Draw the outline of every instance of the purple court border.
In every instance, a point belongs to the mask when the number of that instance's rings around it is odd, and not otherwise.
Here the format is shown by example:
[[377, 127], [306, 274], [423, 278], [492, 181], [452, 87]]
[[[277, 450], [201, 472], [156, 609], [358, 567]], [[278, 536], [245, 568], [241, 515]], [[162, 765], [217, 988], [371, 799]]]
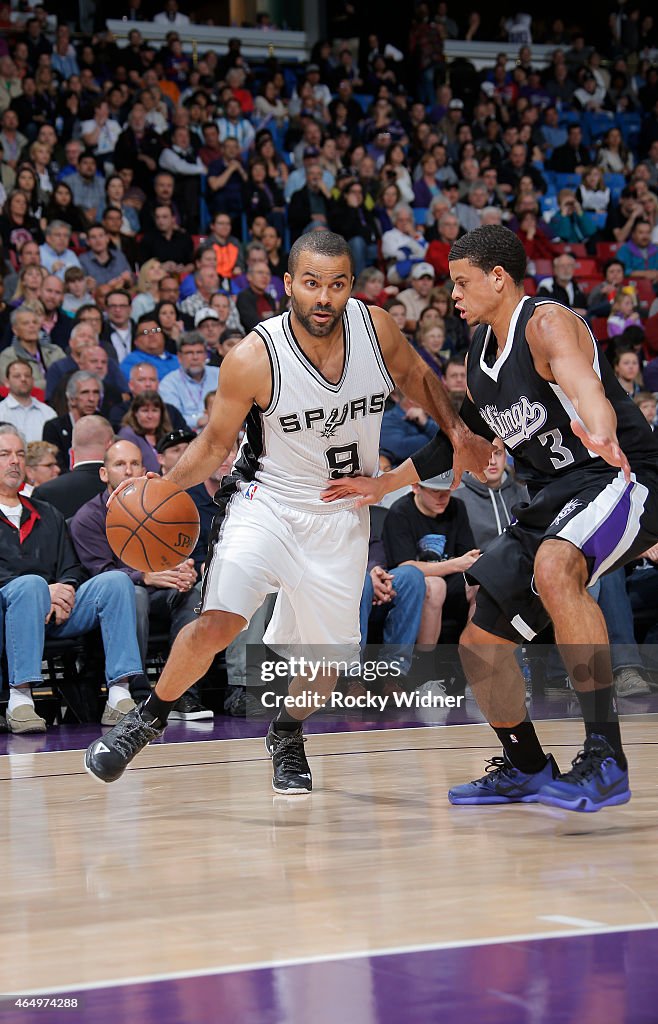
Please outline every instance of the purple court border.
[[68, 992], [81, 1001], [78, 1010], [45, 1010], [15, 1009], [9, 999], [0, 1004], [0, 1022], [28, 1024], [72, 1024], [76, 1021], [109, 1024], [122, 1021], [144, 1024], [390, 1024], [606, 1024], [655, 1024], [658, 1020], [658, 927], [530, 939], [338, 959], [135, 982]]

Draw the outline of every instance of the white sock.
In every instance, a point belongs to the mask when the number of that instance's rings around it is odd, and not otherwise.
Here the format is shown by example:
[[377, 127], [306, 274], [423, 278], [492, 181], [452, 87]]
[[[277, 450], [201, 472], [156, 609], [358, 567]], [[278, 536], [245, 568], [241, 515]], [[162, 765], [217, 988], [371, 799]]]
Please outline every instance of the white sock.
[[8, 707], [9, 712], [22, 705], [28, 705], [34, 707], [34, 702], [31, 694], [31, 690], [29, 686], [22, 687], [16, 686], [10, 686], [10, 693]]
[[114, 683], [108, 689], [108, 696], [107, 701], [110, 707], [116, 709], [119, 702], [127, 699], [132, 701], [132, 699], [129, 689], [125, 686], [119, 683]]

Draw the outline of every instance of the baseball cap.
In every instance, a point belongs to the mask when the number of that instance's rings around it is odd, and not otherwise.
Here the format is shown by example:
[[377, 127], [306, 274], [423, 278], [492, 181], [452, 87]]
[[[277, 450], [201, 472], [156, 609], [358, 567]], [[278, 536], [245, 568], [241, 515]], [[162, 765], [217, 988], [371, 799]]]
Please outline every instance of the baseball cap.
[[303, 159], [312, 158], [317, 158], [320, 154], [320, 150], [316, 147], [310, 146], [312, 147], [306, 147], [303, 151]]
[[457, 98], [454, 98], [449, 102], [448, 109], [464, 109], [464, 104], [462, 100]]
[[156, 451], [161, 454], [171, 447], [184, 443], [191, 443], [197, 436], [194, 432], [188, 429], [181, 428], [172, 431], [164, 435], [157, 444]]
[[194, 318], [194, 326], [197, 327], [203, 322], [210, 319], [219, 320], [219, 316], [216, 310], [210, 307], [203, 307], [197, 311]]
[[433, 278], [435, 277], [435, 271], [431, 264], [425, 262], [421, 262], [414, 265], [411, 271], [411, 280], [418, 279], [424, 276], [429, 276]]
[[307, 67], [306, 69], [307, 73], [310, 72], [319, 72], [320, 68], [318, 64], [314, 63], [310, 63]]
[[482, 91], [489, 97], [493, 96], [495, 89], [494, 83], [489, 81], [483, 81], [480, 86], [481, 91]]
[[452, 469], [426, 480], [420, 480], [420, 486], [426, 488], [437, 491], [442, 490], [449, 490], [454, 480], [454, 474]]
[[227, 327], [222, 333], [219, 340], [222, 344], [226, 341], [236, 338], [242, 340], [245, 336], [245, 332], [235, 327]]

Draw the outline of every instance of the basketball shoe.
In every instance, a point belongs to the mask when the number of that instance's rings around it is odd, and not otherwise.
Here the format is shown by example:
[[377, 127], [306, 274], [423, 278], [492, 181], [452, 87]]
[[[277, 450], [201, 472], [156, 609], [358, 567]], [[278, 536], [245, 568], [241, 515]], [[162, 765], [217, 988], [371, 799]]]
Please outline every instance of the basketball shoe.
[[298, 729], [280, 734], [275, 730], [275, 722], [271, 722], [264, 743], [273, 763], [273, 776], [272, 785], [275, 792], [286, 795], [305, 794], [312, 792], [312, 778], [310, 768], [304, 750], [305, 737], [303, 735], [301, 725]]
[[115, 781], [119, 778], [136, 755], [150, 742], [158, 738], [163, 734], [165, 726], [140, 704], [127, 714], [111, 729], [103, 736], [92, 743], [86, 751], [84, 763], [86, 771], [100, 780], [107, 783]]
[[475, 805], [498, 804], [517, 802], [529, 803], [539, 801], [539, 791], [559, 775], [559, 769], [552, 755], [547, 755], [545, 767], [538, 773], [525, 773], [514, 767], [503, 751], [503, 757], [495, 757], [488, 761], [485, 775], [477, 780], [451, 788], [448, 794], [449, 801], [453, 804]]
[[540, 803], [580, 812], [594, 812], [606, 806], [614, 806], [628, 802], [631, 798], [628, 771], [619, 766], [612, 748], [603, 736], [594, 734], [586, 739], [583, 749], [574, 760], [570, 771], [548, 782], [536, 797]]

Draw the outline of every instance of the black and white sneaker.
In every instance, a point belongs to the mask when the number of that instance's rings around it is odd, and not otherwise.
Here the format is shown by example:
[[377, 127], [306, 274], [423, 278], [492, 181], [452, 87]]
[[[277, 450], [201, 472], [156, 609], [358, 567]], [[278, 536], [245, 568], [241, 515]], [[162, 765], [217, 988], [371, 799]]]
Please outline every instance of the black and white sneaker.
[[276, 731], [273, 721], [269, 727], [265, 742], [266, 748], [272, 759], [273, 765], [273, 776], [272, 785], [275, 792], [284, 795], [307, 794], [312, 791], [312, 778], [309, 765], [304, 750], [305, 739], [301, 728], [280, 734]]
[[136, 755], [150, 742], [158, 738], [163, 734], [165, 727], [158, 719], [154, 717], [140, 704], [124, 716], [120, 721], [103, 736], [92, 743], [85, 753], [84, 765], [87, 772], [101, 781], [108, 783], [118, 779]]
[[214, 715], [212, 710], [207, 708], [201, 704], [197, 697], [187, 691], [176, 701], [168, 716], [170, 720], [186, 721], [207, 720], [213, 719]]

